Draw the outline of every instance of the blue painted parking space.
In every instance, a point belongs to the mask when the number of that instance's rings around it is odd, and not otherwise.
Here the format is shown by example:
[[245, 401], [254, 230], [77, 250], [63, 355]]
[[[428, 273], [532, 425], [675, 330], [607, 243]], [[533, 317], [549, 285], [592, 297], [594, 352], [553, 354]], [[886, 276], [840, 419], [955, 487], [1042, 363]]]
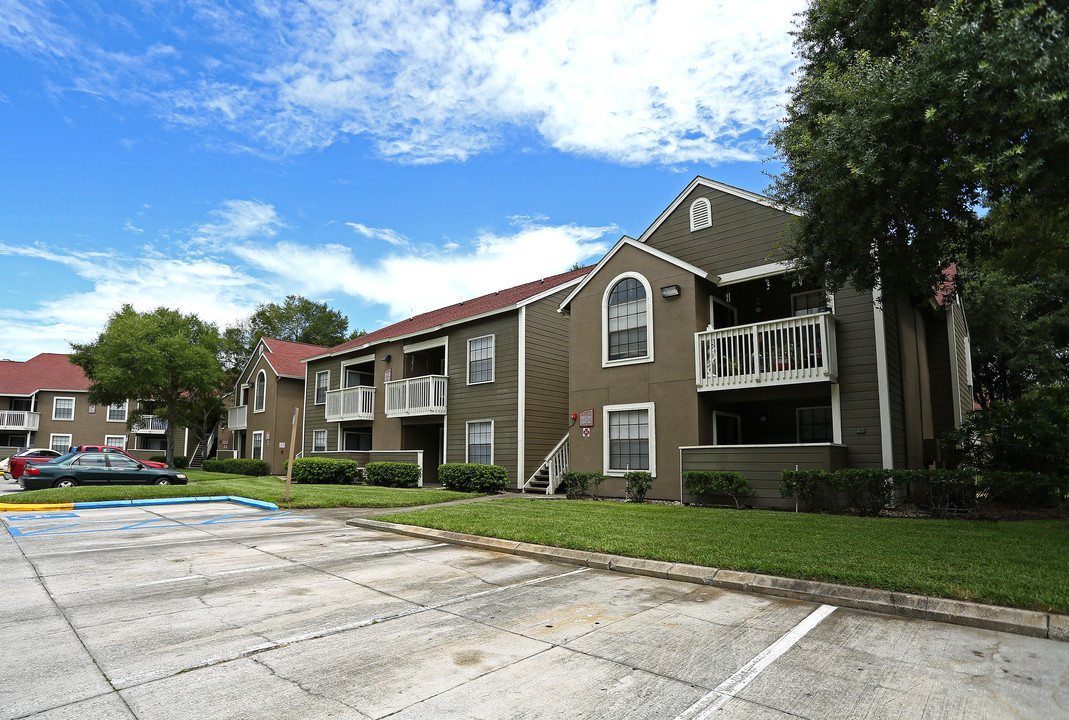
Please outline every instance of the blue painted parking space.
[[13, 537], [22, 537], [134, 531], [149, 528], [156, 530], [169, 530], [212, 525], [225, 525], [247, 523], [265, 523], [274, 521], [313, 518], [315, 515], [297, 515], [290, 511], [280, 511], [261, 515], [235, 513], [188, 518], [177, 518], [155, 517], [131, 522], [127, 519], [110, 521], [93, 519], [91, 513], [36, 513], [1, 516]]

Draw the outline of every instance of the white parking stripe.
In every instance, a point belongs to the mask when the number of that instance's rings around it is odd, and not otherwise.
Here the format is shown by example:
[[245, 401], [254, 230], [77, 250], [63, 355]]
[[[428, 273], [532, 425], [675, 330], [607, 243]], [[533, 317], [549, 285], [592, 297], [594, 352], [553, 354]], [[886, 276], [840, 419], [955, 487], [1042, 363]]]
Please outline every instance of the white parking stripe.
[[785, 653], [803, 637], [833, 612], [837, 607], [829, 605], [822, 605], [778, 640], [756, 656], [716, 688], [678, 716], [675, 720], [704, 720], [720, 709], [740, 692], [773, 662]]

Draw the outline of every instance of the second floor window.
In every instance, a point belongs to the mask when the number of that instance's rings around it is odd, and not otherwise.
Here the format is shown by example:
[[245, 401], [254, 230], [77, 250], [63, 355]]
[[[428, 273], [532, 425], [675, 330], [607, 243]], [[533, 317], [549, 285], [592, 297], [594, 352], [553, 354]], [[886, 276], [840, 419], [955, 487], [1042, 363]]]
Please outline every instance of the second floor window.
[[112, 422], [127, 422], [127, 402], [112, 404], [108, 406], [107, 413], [107, 421]]
[[315, 376], [315, 395], [314, 404], [324, 404], [326, 401], [326, 395], [329, 385], [329, 371], [318, 371]]
[[475, 338], [468, 341], [468, 384], [491, 382], [494, 380], [494, 336]]
[[266, 390], [266, 372], [261, 370], [256, 379], [254, 397], [254, 412], [261, 412], [265, 410]]
[[607, 341], [607, 357], [609, 361], [643, 358], [648, 356], [648, 326], [647, 321], [648, 299], [645, 287], [636, 277], [626, 277], [614, 285], [609, 294], [606, 305]]
[[54, 399], [53, 414], [53, 420], [74, 420], [74, 408], [75, 402], [74, 398], [66, 397], [58, 397]]

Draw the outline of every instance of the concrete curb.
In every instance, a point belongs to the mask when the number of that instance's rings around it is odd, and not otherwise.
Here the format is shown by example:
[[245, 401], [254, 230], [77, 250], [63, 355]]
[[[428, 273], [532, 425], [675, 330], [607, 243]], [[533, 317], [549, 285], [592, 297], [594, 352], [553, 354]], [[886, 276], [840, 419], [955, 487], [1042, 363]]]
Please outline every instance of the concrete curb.
[[348, 519], [347, 525], [369, 528], [499, 552], [612, 571], [662, 578], [738, 591], [751, 592], [869, 611], [909, 618], [934, 621], [1069, 642], [1069, 616], [882, 590], [787, 578], [699, 566], [633, 558], [560, 548], [392, 523], [369, 519]]

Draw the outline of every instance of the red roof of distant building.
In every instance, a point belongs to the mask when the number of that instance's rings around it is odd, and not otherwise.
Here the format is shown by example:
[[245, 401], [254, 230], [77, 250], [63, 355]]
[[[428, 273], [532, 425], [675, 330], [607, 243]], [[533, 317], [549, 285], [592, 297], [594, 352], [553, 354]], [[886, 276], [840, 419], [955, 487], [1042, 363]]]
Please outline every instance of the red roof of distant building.
[[580, 278], [587, 274], [591, 268], [585, 267], [502, 290], [415, 316], [359, 337], [329, 349], [331, 354], [427, 330], [512, 306]]
[[43, 389], [51, 389], [75, 391], [87, 391], [90, 384], [81, 368], [71, 363], [67, 354], [42, 353], [24, 362], [12, 361], [0, 361], [0, 394], [26, 396]]
[[304, 377], [304, 365], [300, 362], [303, 358], [322, 353], [328, 347], [312, 344], [300, 343], [264, 337], [262, 339], [266, 347], [264, 354], [277, 374], [281, 376]]
[[936, 302], [941, 306], [952, 304], [956, 296], [956, 263], [952, 263], [942, 272], [944, 280], [934, 288], [936, 296]]

